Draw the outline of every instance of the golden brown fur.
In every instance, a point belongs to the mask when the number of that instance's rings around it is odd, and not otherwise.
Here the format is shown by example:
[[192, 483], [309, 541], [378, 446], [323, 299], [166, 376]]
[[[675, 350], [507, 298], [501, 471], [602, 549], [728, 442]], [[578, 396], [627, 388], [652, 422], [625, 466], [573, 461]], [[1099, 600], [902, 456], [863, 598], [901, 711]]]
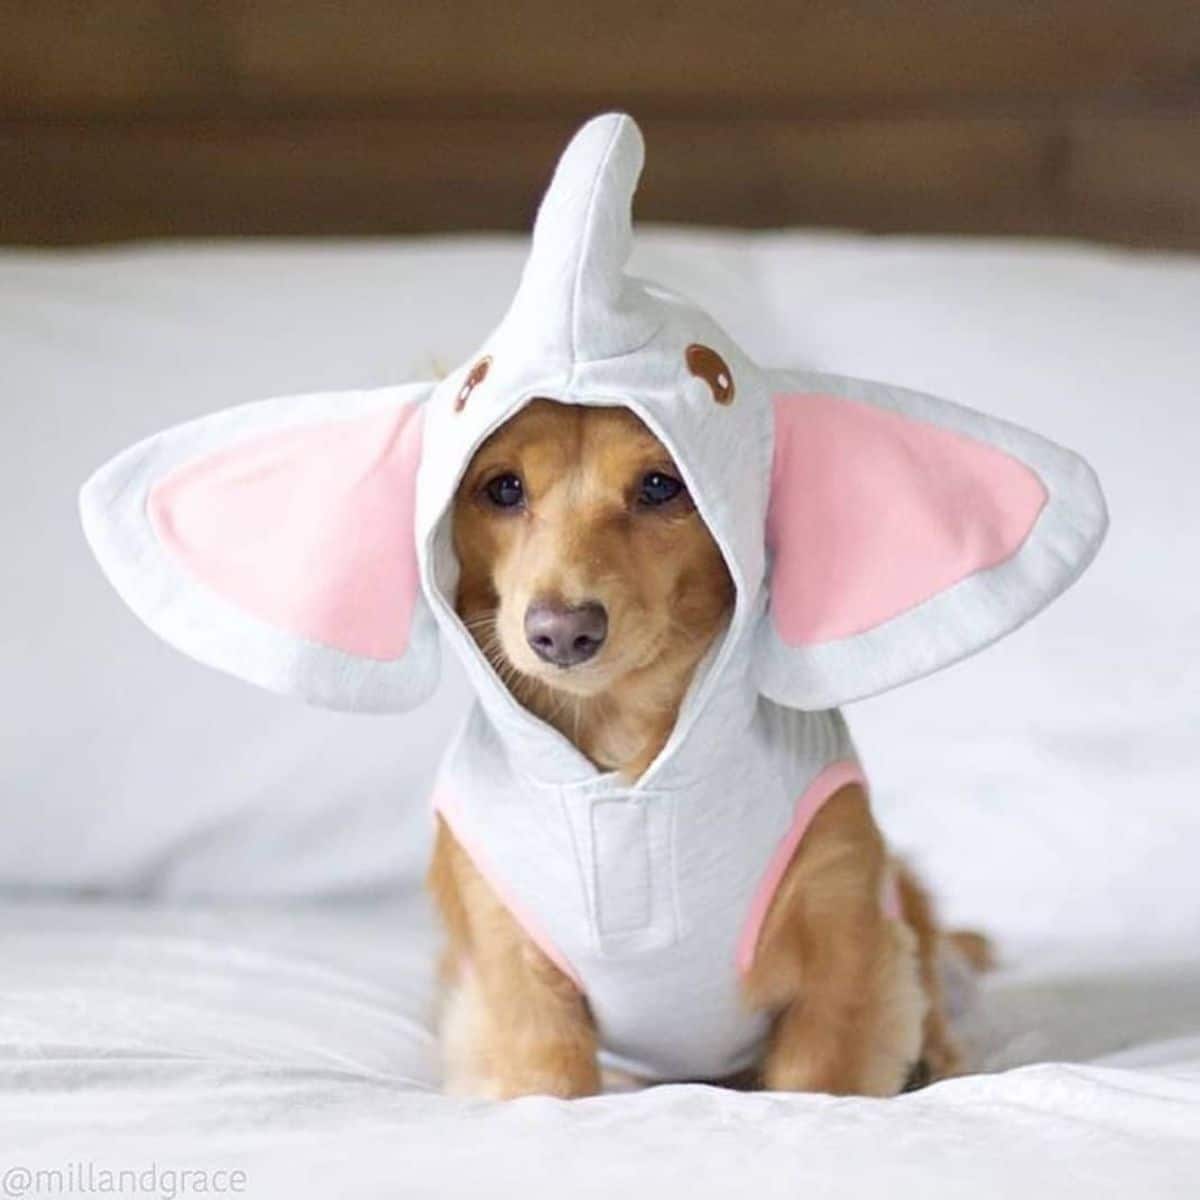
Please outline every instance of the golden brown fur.
[[[596, 765], [635, 779], [650, 765], [668, 739], [691, 674], [728, 619], [734, 593], [722, 556], [685, 492], [667, 504], [646, 508], [638, 503], [638, 484], [650, 472], [679, 476], [668, 454], [636, 417], [624, 409], [571, 407], [539, 399], [494, 434], [474, 457], [455, 499], [452, 535], [461, 567], [457, 611], [515, 696], [535, 714], [557, 727]], [[744, 991], [749, 1005], [775, 1015], [760, 1081], [771, 1088], [883, 1095], [899, 1092], [920, 1060], [924, 1076], [938, 1077], [954, 1070], [958, 1059], [943, 1018], [936, 963], [940, 937], [928, 899], [911, 876], [890, 861], [862, 790], [851, 784], [828, 801], [808, 831], [768, 913]], [[449, 1089], [496, 1097], [541, 1093], [567, 1097], [590, 1094], [600, 1087], [594, 1028], [583, 996], [517, 925], [445, 825], [440, 822], [429, 882], [446, 924], [444, 1037]], [[539, 659], [526, 644], [521, 621], [530, 602], [543, 598], [570, 605], [599, 600], [608, 612], [608, 637], [595, 657], [566, 671]], [[486, 491], [490, 482], [505, 474], [520, 478], [525, 499], [519, 510], [498, 510]], [[891, 871], [899, 885], [903, 923], [885, 919], [878, 898]]]
[[[722, 626], [732, 603], [732, 586], [720, 553], [687, 497], [662, 509], [638, 510], [632, 494], [643, 474], [655, 470], [677, 473], [668, 453], [634, 416], [625, 409], [564, 406], [541, 400], [532, 403], [479, 449], [460, 487], [454, 513], [454, 544], [461, 566], [457, 611], [520, 701], [571, 739], [597, 765], [636, 778], [646, 769], [672, 729], [682, 695], [697, 663]], [[527, 646], [521, 625], [528, 603], [536, 597], [574, 604], [597, 599], [608, 609], [609, 637], [598, 658], [566, 672], [540, 661]], [[533, 501], [523, 514], [498, 514], [480, 492], [489, 480], [506, 471], [519, 475]]]

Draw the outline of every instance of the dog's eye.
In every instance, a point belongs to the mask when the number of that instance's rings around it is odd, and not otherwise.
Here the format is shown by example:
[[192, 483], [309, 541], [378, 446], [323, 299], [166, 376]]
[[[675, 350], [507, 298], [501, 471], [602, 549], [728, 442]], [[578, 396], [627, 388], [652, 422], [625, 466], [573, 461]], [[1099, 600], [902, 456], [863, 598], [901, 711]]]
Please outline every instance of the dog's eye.
[[682, 494], [685, 487], [680, 480], [663, 472], [655, 471], [646, 474], [641, 481], [638, 501], [641, 505], [653, 507], [665, 504]]
[[484, 491], [490, 501], [499, 508], [511, 509], [521, 506], [524, 501], [524, 493], [522, 481], [516, 474], [506, 473], [495, 477], [486, 484]]

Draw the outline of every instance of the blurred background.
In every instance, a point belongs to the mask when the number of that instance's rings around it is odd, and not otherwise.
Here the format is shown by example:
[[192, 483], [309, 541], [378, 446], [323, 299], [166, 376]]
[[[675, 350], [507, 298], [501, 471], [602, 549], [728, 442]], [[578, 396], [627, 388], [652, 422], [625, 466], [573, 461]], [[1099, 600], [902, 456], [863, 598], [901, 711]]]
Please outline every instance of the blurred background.
[[371, 235], [477, 229], [526, 229], [557, 150], [578, 120], [608, 106], [627, 108], [642, 122], [653, 154], [638, 206], [641, 219], [739, 226], [840, 226], [874, 231], [1067, 235], [1162, 247], [1200, 247], [1200, 5], [1193, 0], [803, 0], [607, 0], [603, 3], [355, 0], [2, 0], [0, 21], [0, 243], [53, 244], [196, 235]]

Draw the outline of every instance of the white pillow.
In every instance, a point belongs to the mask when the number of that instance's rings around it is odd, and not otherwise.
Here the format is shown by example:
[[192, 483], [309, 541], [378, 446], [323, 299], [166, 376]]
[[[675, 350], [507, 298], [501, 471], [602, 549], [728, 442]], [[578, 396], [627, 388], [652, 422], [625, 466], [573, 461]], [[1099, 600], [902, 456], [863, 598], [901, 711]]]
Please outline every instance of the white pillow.
[[[405, 717], [361, 717], [306, 709], [201, 667], [161, 643], [133, 617], [104, 580], [84, 542], [76, 509], [77, 487], [92, 470], [131, 442], [186, 419], [250, 399], [300, 391], [374, 386], [430, 376], [467, 355], [507, 306], [527, 250], [524, 237], [489, 237], [327, 245], [239, 243], [71, 253], [0, 252], [0, 362], [4, 399], [0, 428], [0, 535], [13, 555], [3, 591], [2, 654], [6, 692], [0, 729], [0, 887], [84, 888], [167, 895], [312, 895], [410, 886], [423, 870], [431, 822], [426, 798], [439, 751], [467, 701], [465, 687], [447, 654], [447, 676], [435, 702]], [[715, 235], [665, 247], [660, 275], [724, 295], [726, 309], [746, 303], [749, 272], [743, 244]]]
[[1112, 514], [1107, 543], [1079, 585], [1018, 633], [960, 666], [847, 710], [886, 826], [941, 894], [949, 916], [1025, 942], [1093, 938], [1200, 945], [1200, 515], [1200, 258], [1133, 253], [1050, 243], [932, 239], [817, 239], [784, 234], [766, 237], [757, 249], [758, 274], [777, 314], [767, 361], [808, 357], [820, 368], [884, 379], [970, 403], [1070, 445], [1095, 466]]
[[[139, 437], [200, 414], [271, 394], [398, 383], [461, 360], [504, 310], [524, 255], [523, 239], [502, 237], [336, 245], [248, 243], [64, 254], [0, 253], [0, 365], [4, 386], [0, 527], [15, 563], [3, 594], [6, 697], [0, 729], [0, 885], [105, 888], [161, 894], [309, 895], [410, 885], [423, 867], [430, 822], [424, 794], [442, 741], [466, 699], [453, 670], [434, 704], [406, 717], [359, 717], [305, 709], [198, 666], [149, 635], [106, 585], [85, 547], [74, 507], [77, 485], [101, 462]], [[641, 235], [632, 268], [697, 299], [762, 363], [794, 363], [890, 381], [969, 402], [1075, 447], [1098, 468], [1114, 515], [1109, 541], [1084, 581], [1030, 626], [972, 661], [849, 711], [885, 824], [944, 897], [948, 913], [1014, 938], [1200, 935], [1200, 897], [1193, 866], [1200, 848], [1200, 746], [1197, 522], [1200, 518], [1196, 381], [1200, 376], [1200, 260], [1042, 244], [787, 233], [750, 235], [657, 231]]]

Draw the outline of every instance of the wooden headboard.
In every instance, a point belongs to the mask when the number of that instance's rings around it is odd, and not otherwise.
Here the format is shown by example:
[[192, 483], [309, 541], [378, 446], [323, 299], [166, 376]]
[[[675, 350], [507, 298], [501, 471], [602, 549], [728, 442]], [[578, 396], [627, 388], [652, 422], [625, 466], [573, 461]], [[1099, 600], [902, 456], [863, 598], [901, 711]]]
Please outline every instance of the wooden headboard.
[[821, 225], [878, 230], [1078, 235], [1128, 243], [1200, 248], [1200, 0], [587, 0], [0, 0], [0, 242], [52, 245], [150, 236], [387, 234], [445, 230], [526, 228], [560, 146], [579, 119], [611, 106], [630, 110], [644, 126], [650, 152], [639, 200], [639, 218], [748, 226]]

